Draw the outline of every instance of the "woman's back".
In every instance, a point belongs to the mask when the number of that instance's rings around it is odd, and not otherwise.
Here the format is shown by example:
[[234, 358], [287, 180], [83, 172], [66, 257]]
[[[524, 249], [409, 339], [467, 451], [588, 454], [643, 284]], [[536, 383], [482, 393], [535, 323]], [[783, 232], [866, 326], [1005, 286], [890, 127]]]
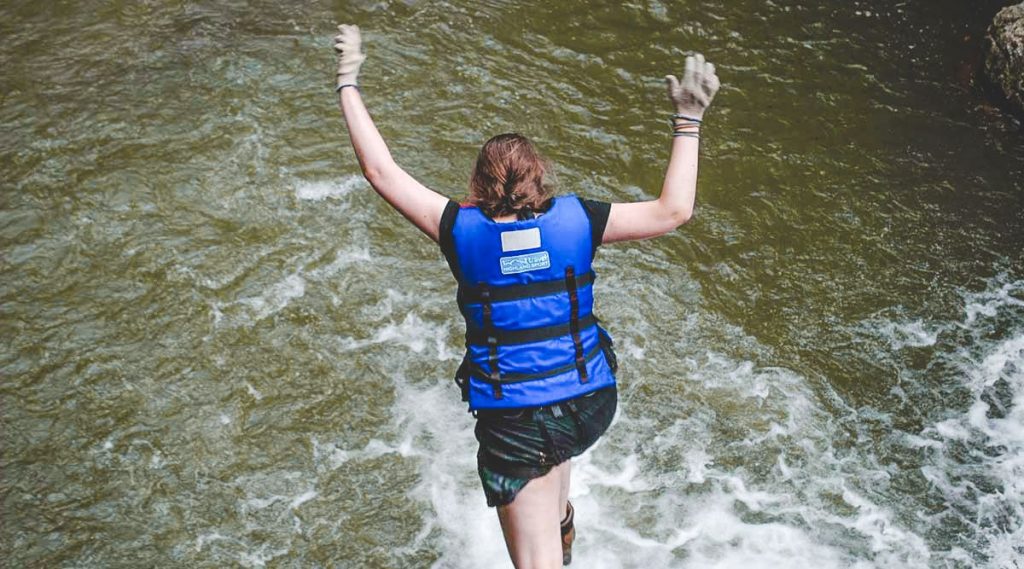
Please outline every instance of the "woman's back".
[[451, 202], [441, 219], [441, 248], [459, 284], [458, 302], [466, 321], [467, 352], [458, 379], [471, 409], [539, 406], [576, 397], [615, 384], [610, 341], [593, 316], [592, 225], [582, 201], [572, 195], [555, 198], [550, 208], [542, 215], [507, 223], [496, 223], [475, 206], [460, 207]]

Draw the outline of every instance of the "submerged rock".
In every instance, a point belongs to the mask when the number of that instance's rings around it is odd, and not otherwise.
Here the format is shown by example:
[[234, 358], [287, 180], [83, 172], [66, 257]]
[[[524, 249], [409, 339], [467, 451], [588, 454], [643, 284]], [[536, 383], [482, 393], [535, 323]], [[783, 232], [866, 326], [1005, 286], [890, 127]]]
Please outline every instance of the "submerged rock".
[[986, 40], [985, 69], [989, 80], [999, 88], [1009, 103], [1017, 112], [1024, 113], [1024, 2], [1001, 9], [995, 17], [993, 23], [989, 28]]

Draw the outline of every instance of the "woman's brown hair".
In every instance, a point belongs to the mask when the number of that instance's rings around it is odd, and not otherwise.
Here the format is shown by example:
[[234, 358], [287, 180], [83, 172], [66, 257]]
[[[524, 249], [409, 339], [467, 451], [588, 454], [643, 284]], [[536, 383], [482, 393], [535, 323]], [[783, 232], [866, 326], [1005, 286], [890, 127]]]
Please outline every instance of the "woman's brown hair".
[[528, 216], [532, 212], [543, 212], [550, 206], [551, 192], [544, 182], [546, 163], [526, 137], [516, 133], [496, 135], [486, 142], [479, 153], [469, 186], [470, 192], [469, 201], [478, 207], [488, 216], [495, 217], [514, 214], [520, 217]]

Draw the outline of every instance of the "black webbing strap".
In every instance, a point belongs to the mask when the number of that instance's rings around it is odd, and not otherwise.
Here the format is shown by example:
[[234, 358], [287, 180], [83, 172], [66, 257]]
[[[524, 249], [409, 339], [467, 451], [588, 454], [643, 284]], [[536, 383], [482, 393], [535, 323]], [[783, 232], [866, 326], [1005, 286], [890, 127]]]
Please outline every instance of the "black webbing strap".
[[[575, 361], [565, 365], [550, 369], [543, 372], [523, 374], [515, 373], [502, 373], [500, 377], [500, 383], [507, 384], [536, 380], [559, 375], [577, 369]], [[467, 371], [471, 376], [489, 384], [492, 383], [487, 374], [482, 367], [467, 359]], [[599, 344], [584, 356], [588, 362], [594, 359], [603, 350], [603, 346]]]
[[467, 353], [464, 357], [462, 362], [456, 372], [454, 379], [455, 383], [459, 387], [463, 402], [469, 402], [469, 385], [470, 375], [473, 373], [474, 365]]
[[[466, 339], [469, 344], [480, 345], [487, 345], [489, 337], [495, 337], [499, 345], [522, 344], [535, 342], [567, 335], [573, 331], [570, 322], [544, 327], [516, 330], [493, 330], [489, 332], [485, 329], [481, 329], [474, 326], [467, 329]], [[593, 314], [588, 314], [578, 319], [578, 329], [585, 329], [597, 323]]]
[[573, 266], [568, 266], [565, 272], [565, 285], [569, 295], [570, 307], [570, 320], [569, 324], [575, 349], [575, 362], [581, 383], [587, 383], [588, 379], [583, 347], [580, 334], [579, 304], [577, 283]]
[[[564, 292], [566, 287], [563, 279], [558, 279], [550, 281], [542, 281], [519, 285], [506, 286], [490, 289], [490, 298], [492, 302], [502, 302], [549, 295]], [[480, 292], [479, 287], [469, 286], [461, 286], [459, 291], [461, 301], [467, 303], [475, 303], [480, 302]], [[577, 287], [583, 288], [593, 283], [594, 279], [594, 272], [590, 272], [577, 276]]]
[[495, 400], [503, 397], [500, 384], [501, 380], [498, 358], [498, 341], [493, 324], [492, 307], [489, 288], [485, 285], [480, 286], [483, 314], [483, 319], [484, 331], [486, 335], [486, 341], [489, 351], [489, 357], [488, 362], [490, 370], [489, 379], [493, 387]]

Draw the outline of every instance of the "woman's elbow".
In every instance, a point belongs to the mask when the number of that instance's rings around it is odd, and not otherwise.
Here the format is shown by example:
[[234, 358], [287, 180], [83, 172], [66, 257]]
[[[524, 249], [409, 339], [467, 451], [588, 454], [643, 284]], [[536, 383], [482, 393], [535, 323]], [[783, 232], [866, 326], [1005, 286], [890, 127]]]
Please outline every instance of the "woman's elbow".
[[365, 163], [361, 163], [361, 168], [365, 179], [369, 182], [372, 187], [377, 188], [393, 184], [398, 179], [402, 171], [395, 162], [390, 160], [376, 160], [372, 162]]
[[363, 167], [363, 176], [372, 187], [376, 188], [381, 181], [383, 174], [379, 168], [375, 167]]
[[669, 222], [673, 230], [678, 227], [687, 223], [692, 219], [693, 213], [693, 208], [678, 208], [670, 211], [669, 214]]

